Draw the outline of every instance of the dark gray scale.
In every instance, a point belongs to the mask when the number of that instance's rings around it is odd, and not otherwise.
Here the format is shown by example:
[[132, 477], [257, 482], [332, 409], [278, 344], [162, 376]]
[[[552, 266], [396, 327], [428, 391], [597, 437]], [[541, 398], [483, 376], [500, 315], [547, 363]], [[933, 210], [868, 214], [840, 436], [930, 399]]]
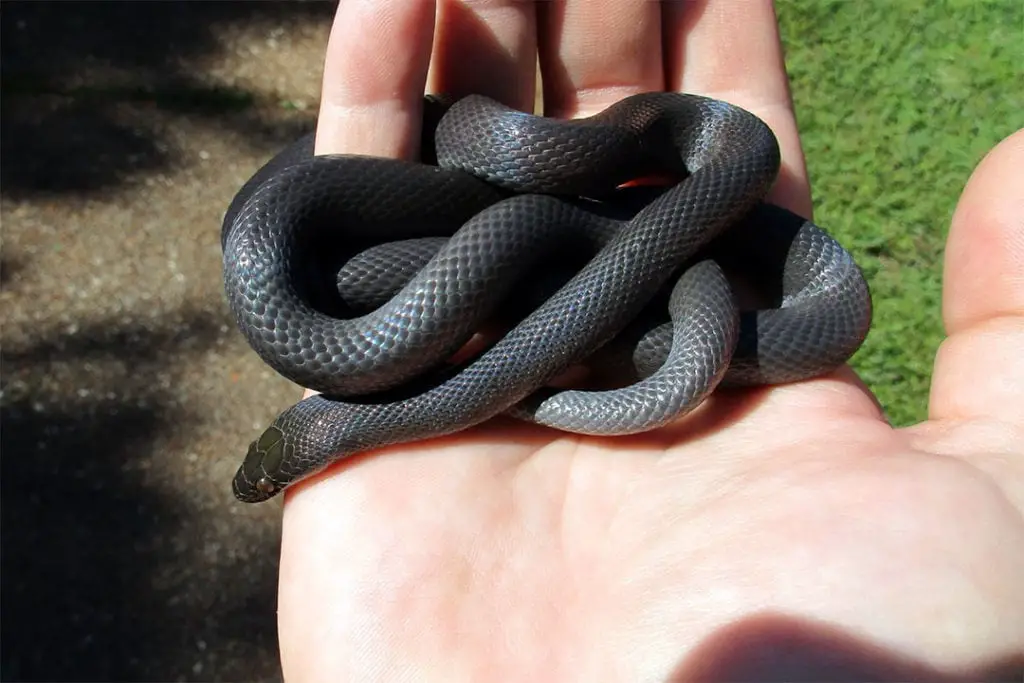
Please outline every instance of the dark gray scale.
[[[861, 344], [870, 325], [871, 303], [864, 279], [848, 253], [814, 224], [762, 201], [780, 168], [776, 137], [760, 119], [727, 103], [687, 94], [652, 93], [629, 97], [588, 120], [558, 121], [523, 114], [476, 95], [453, 104], [425, 139], [424, 158], [436, 156], [438, 166], [344, 154], [311, 158], [311, 142], [304, 139], [268, 163], [238, 194], [226, 215], [222, 234], [226, 293], [241, 331], [268, 365], [298, 384], [324, 392], [286, 409], [251, 447], [232, 484], [238, 499], [256, 503], [343, 457], [382, 446], [454, 433], [502, 413], [583, 434], [622, 434], [655, 429], [690, 411], [719, 385], [780, 383], [821, 375], [846, 361]], [[568, 368], [603, 354], [631, 380], [615, 388], [553, 391], [544, 387]], [[476, 357], [454, 368], [445, 361], [500, 312], [514, 312], [512, 328]], [[671, 174], [682, 181], [627, 209], [619, 184], [653, 174]], [[764, 300], [741, 311], [740, 280], [749, 279]]]

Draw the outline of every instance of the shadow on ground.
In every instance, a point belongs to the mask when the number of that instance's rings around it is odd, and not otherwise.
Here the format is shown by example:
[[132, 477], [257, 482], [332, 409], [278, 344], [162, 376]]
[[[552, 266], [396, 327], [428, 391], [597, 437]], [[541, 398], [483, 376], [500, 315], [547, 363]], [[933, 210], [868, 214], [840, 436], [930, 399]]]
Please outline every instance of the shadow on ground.
[[[205, 76], [202, 65], [224, 48], [218, 35], [256, 24], [285, 27], [330, 23], [336, 5], [329, 2], [41, 2], [33, 0], [0, 5], [0, 195], [5, 201], [5, 253], [0, 268], [4, 313], [0, 478], [2, 501], [2, 680], [280, 680], [274, 612], [277, 575], [277, 540], [273, 510], [262, 516], [240, 511], [200, 490], [211, 469], [207, 462], [195, 462], [194, 441], [215, 430], [195, 413], [199, 390], [181, 373], [237, 340], [210, 268], [197, 275], [213, 283], [204, 299], [162, 320], [105, 315], [101, 306], [69, 325], [57, 319], [58, 304], [37, 295], [60, 271], [28, 276], [38, 267], [27, 251], [8, 248], [34, 229], [12, 210], [27, 207], [58, 231], [84, 195], [99, 200], [140, 175], [181, 170], [182, 162], [156, 122], [164, 114], [203, 120], [207, 126], [237, 133], [262, 151], [289, 142], [309, 124], [267, 115], [254, 95]], [[210, 208], [210, 242], [217, 243], [217, 206]], [[131, 198], [124, 197], [127, 225], [138, 219]], [[146, 283], [123, 282], [125, 290]]]
[[[221, 580], [204, 572], [203, 550], [185, 535], [197, 511], [153, 474], [161, 454], [155, 444], [174, 445], [160, 434], [188, 432], [193, 417], [153, 377], [166, 359], [203, 351], [216, 340], [220, 322], [198, 315], [160, 331], [99, 326], [78, 331], [74, 336], [55, 335], [24, 351], [4, 354], [6, 397], [2, 412], [0, 493], [3, 519], [2, 590], [5, 603], [2, 626], [4, 680], [157, 680], [162, 672], [191, 672], [203, 680], [203, 650], [229, 645], [236, 655], [245, 653], [264, 666], [273, 661], [276, 644], [274, 625], [266, 610], [247, 610], [249, 602], [273, 600], [277, 569], [270, 561], [239, 568], [234, 576], [217, 567]], [[17, 386], [46, 387], [48, 373], [81, 366], [103, 367], [109, 379], [69, 395], [36, 389], [19, 393]], [[215, 641], [204, 644], [203, 613], [217, 618]], [[239, 673], [253, 669], [230, 667]]]
[[[196, 117], [216, 118], [218, 123], [236, 122], [253, 141], [278, 145], [293, 140], [305, 130], [244, 115], [254, 103], [251, 93], [206, 79], [196, 64], [222, 47], [216, 36], [228, 26], [252, 21], [286, 27], [302, 22], [331, 20], [335, 3], [294, 0], [287, 2], [52, 2], [25, 0], [2, 3], [0, 27], [0, 89], [4, 101], [0, 132], [3, 153], [0, 169], [0, 190], [6, 196], [97, 190], [117, 183], [133, 172], [164, 168], [175, 161], [144, 116], [146, 107]], [[126, 111], [126, 103], [143, 109], [142, 116]], [[241, 114], [228, 119], [224, 113]]]

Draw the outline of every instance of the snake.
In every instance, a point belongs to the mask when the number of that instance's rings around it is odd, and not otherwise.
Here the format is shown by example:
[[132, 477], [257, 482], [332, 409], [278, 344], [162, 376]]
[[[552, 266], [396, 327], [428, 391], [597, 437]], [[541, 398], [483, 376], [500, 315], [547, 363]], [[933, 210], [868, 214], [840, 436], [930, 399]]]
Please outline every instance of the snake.
[[[242, 185], [225, 212], [221, 232], [225, 294], [235, 322], [252, 349], [278, 374], [316, 393], [285, 409], [250, 445], [231, 483], [235, 498], [248, 504], [265, 501], [344, 458], [387, 446], [451, 435], [501, 415], [584, 436], [613, 437], [659, 429], [692, 411], [719, 388], [776, 385], [822, 376], [848, 361], [863, 343], [871, 326], [872, 302], [865, 276], [850, 253], [816, 223], [766, 200], [781, 170], [780, 144], [761, 118], [726, 101], [689, 93], [647, 92], [626, 97], [588, 118], [558, 119], [516, 110], [482, 95], [424, 97], [419, 159], [407, 160], [352, 154], [314, 154], [311, 134], [278, 152]], [[563, 387], [556, 381], [571, 369], [590, 366], [599, 379]], [[461, 361], [457, 353], [489, 327], [499, 330]]]

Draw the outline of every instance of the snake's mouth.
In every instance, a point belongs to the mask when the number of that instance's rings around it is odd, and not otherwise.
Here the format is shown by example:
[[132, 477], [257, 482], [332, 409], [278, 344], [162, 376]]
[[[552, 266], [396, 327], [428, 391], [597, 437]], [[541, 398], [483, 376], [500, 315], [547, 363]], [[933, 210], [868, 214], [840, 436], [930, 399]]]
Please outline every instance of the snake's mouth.
[[232, 481], [233, 494], [239, 501], [247, 503], [256, 503], [263, 502], [277, 495], [283, 488], [267, 477], [262, 477], [254, 481], [248, 480], [241, 466]]

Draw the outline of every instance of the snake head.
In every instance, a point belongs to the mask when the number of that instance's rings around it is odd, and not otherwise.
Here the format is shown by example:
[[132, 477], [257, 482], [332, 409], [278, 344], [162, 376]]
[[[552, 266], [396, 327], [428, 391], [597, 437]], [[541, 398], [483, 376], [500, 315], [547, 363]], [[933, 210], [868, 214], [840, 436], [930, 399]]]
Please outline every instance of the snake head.
[[282, 491], [289, 482], [281, 473], [281, 465], [286, 454], [293, 448], [286, 438], [284, 433], [277, 425], [272, 425], [263, 432], [259, 438], [250, 444], [245, 459], [237, 471], [232, 483], [233, 493], [238, 500], [249, 503], [263, 502], [275, 496]]

